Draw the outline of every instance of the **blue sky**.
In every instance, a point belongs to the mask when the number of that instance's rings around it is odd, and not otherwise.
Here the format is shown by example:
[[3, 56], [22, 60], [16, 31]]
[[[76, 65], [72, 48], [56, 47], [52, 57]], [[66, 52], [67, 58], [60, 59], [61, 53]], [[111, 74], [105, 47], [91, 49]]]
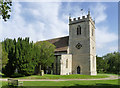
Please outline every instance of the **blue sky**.
[[82, 8], [84, 12], [83, 11], [83, 15], [86, 15], [88, 10], [89, 9], [90, 9], [92, 18], [95, 19], [96, 23], [95, 25], [96, 27], [96, 52], [98, 56], [101, 56], [111, 52], [117, 51], [118, 47], [118, 3], [116, 2], [53, 2], [28, 2], [14, 2], [12, 7], [11, 20], [10, 18], [7, 22], [3, 22], [3, 20], [1, 24], [2, 27], [0, 31], [0, 39], [3, 40], [6, 38], [11, 38], [26, 37], [30, 37], [31, 40], [35, 42], [37, 41], [49, 39], [59, 37], [68, 35], [68, 21], [69, 13], [71, 13], [71, 16], [72, 18], [82, 16], [81, 9]]

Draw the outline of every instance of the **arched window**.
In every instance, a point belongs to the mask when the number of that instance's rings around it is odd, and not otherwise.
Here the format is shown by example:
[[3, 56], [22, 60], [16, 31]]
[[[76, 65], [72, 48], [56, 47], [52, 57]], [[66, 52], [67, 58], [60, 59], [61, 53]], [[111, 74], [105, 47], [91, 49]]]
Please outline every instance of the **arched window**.
[[77, 35], [80, 35], [81, 33], [81, 27], [82, 26], [78, 25], [77, 30]]
[[68, 58], [66, 61], [66, 68], [68, 68]]
[[77, 74], [80, 74], [80, 70], [81, 70], [79, 65], [77, 68]]

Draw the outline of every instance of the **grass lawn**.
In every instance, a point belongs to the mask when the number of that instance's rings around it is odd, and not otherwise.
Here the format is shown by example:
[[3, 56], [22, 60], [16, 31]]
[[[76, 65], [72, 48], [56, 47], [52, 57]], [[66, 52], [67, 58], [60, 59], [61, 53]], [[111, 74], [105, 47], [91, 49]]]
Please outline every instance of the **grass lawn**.
[[107, 74], [99, 74], [95, 76], [85, 75], [76, 74], [68, 75], [53, 75], [45, 74], [44, 76], [36, 75], [27, 76], [23, 77], [17, 77], [20, 79], [91, 79], [95, 78], [93, 79], [100, 78], [106, 78], [110, 76], [110, 73], [109, 75]]
[[[119, 88], [120, 86], [120, 84], [118, 84], [118, 80], [93, 80], [91, 81], [85, 80], [81, 81], [56, 81], [58, 82], [52, 81], [24, 81], [23, 84], [24, 87], [23, 88], [75, 88], [73, 87], [77, 88], [75, 87], [80, 88]], [[2, 88], [7, 88], [7, 82], [2, 82], [3, 86]], [[19, 87], [21, 88], [23, 87]], [[120, 82], [120, 79], [119, 80]]]
[[[48, 74], [44, 74], [44, 76], [37, 75], [25, 76], [13, 75], [12, 79], [13, 78], [20, 79], [93, 79], [102, 78], [106, 78], [112, 75], [115, 76], [119, 76], [116, 74], [108, 74], [104, 73], [102, 74], [100, 73], [95, 76], [87, 75], [76, 74], [66, 75], [54, 75]], [[8, 78], [10, 77], [6, 77], [3, 73], [2, 76], [3, 80], [4, 78]]]

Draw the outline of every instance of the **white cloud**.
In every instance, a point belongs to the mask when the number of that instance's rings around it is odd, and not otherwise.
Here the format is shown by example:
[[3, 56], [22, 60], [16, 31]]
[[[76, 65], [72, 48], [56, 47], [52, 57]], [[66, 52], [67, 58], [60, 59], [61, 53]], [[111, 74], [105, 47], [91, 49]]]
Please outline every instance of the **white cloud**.
[[[79, 16], [80, 17], [88, 15], [87, 14], [86, 10], [85, 9], [81, 7], [82, 2], [78, 2], [77, 4], [76, 2], [76, 5], [72, 3], [67, 3], [66, 7], [64, 7], [66, 8], [61, 11], [64, 11], [63, 16], [64, 19], [68, 19], [68, 16], [70, 13], [72, 18], [77, 18]], [[80, 10], [83, 9], [83, 11]], [[78, 3], [79, 3], [79, 4], [78, 5]], [[73, 8], [73, 6], [74, 6], [74, 7]]]
[[[28, 8], [26, 8], [22, 7], [20, 3], [16, 2], [15, 2], [13, 6], [13, 10], [12, 19], [7, 22], [8, 23], [3, 23], [2, 37], [1, 36], [2, 40], [7, 37], [10, 38], [26, 37], [30, 37], [35, 43], [35, 41], [47, 39], [61, 36], [64, 36], [68, 34], [67, 24], [58, 17], [58, 14], [59, 8], [61, 4], [59, 3], [30, 3], [28, 4]], [[24, 16], [21, 15], [24, 14], [31, 14], [34, 19], [32, 23], [31, 21], [31, 23], [25, 20]], [[32, 18], [27, 18], [30, 19]]]
[[106, 6], [104, 4], [98, 3], [94, 6], [91, 6], [90, 9], [92, 10], [93, 14], [92, 14], [95, 19], [96, 23], [99, 23], [105, 21], [107, 17], [106, 12], [105, 14]]
[[2, 20], [0, 20], [0, 37], [2, 37]]
[[107, 44], [113, 42], [117, 41], [118, 37], [117, 34], [115, 34], [108, 31], [110, 30], [106, 27], [98, 27], [100, 28], [96, 28], [96, 36], [97, 48], [102, 48], [107, 45], [109, 45]]
[[119, 0], [12, 0], [15, 2], [119, 2]]
[[[95, 18], [96, 28], [96, 44], [97, 54], [99, 54], [101, 56], [107, 53], [108, 53], [112, 52], [117, 51], [117, 47], [118, 47], [117, 45], [118, 35], [113, 32], [110, 32], [110, 29], [108, 24], [104, 24], [106, 21], [107, 23], [107, 16], [108, 16], [106, 12], [107, 8], [107, 7], [106, 5], [101, 3], [97, 3], [96, 5], [91, 5], [90, 8], [92, 14], [92, 18], [93, 17]], [[113, 45], [112, 43], [114, 43], [114, 47]], [[118, 29], [113, 29], [116, 30]]]
[[[69, 19], [68, 18], [69, 13], [72, 12], [72, 17], [82, 16], [81, 15], [81, 9], [80, 5], [74, 5], [74, 7], [69, 3], [64, 9], [62, 8], [63, 13], [61, 14], [60, 12], [60, 15], [62, 15], [60, 19], [59, 17], [59, 13], [61, 8], [61, 3], [29, 3], [25, 8], [21, 6], [21, 4], [17, 2], [15, 4], [14, 2], [13, 9], [12, 18], [5, 23], [3, 23], [3, 29], [4, 30], [0, 30], [0, 34], [2, 32], [0, 41], [1, 40], [8, 37], [9, 38], [28, 37], [30, 37], [34, 42], [39, 40], [43, 40], [58, 37], [68, 35], [68, 23], [64, 22]], [[107, 8], [106, 5], [105, 5], [101, 3], [97, 3], [94, 7], [93, 5], [90, 6], [92, 14], [91, 15], [96, 18], [96, 25], [97, 23], [96, 32], [96, 41], [97, 49], [105, 49], [106, 47], [112, 47], [107, 50], [111, 51], [114, 50], [114, 47], [108, 46], [110, 44], [108, 43], [116, 42], [117, 40], [117, 34], [110, 32], [109, 31], [109, 27], [107, 24], [106, 27], [105, 27], [99, 24], [107, 20], [107, 15], [105, 12]], [[35, 19], [30, 22], [28, 22], [30, 21], [25, 19]], [[29, 16], [27, 15], [31, 15], [31, 17], [25, 17], [24, 15]], [[88, 13], [86, 12], [85, 11], [83, 15], [85, 15]], [[116, 48], [115, 49], [116, 51]]]

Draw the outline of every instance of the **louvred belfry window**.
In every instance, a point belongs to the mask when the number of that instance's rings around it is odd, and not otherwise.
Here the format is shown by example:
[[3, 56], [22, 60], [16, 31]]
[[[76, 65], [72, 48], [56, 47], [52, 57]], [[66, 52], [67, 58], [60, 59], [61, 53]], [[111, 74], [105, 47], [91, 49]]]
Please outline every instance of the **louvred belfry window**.
[[81, 27], [82, 26], [78, 25], [77, 30], [77, 35], [80, 35], [81, 33]]

